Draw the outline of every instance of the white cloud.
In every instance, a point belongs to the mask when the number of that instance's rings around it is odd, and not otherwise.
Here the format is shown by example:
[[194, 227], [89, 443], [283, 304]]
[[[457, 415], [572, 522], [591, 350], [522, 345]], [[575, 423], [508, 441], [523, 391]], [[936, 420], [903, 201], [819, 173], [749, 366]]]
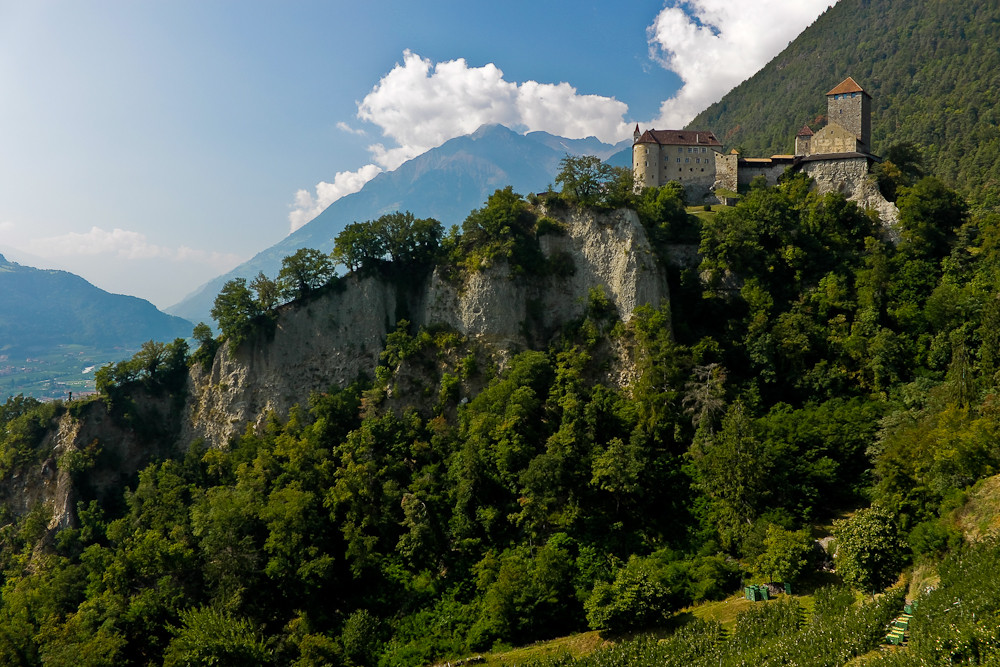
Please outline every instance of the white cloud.
[[361, 136], [364, 136], [368, 133], [362, 128], [354, 128], [345, 122], [341, 121], [336, 124], [336, 126], [338, 129], [344, 132]]
[[176, 248], [155, 245], [149, 242], [146, 236], [140, 233], [116, 228], [109, 231], [95, 226], [85, 233], [71, 232], [63, 235], [32, 239], [27, 242], [27, 251], [44, 258], [83, 256], [110, 255], [118, 259], [133, 260], [163, 259], [168, 261], [199, 264], [225, 271], [240, 263], [245, 258], [229, 253], [210, 252], [183, 246]]
[[648, 29], [651, 56], [682, 79], [683, 85], [676, 95], [662, 103], [659, 117], [650, 124], [656, 127], [682, 127], [707, 106], [717, 101], [729, 90], [754, 74], [818, 17], [831, 4], [831, 0], [670, 0]]
[[0, 221], [0, 232], [8, 232], [14, 230], [16, 226], [14, 222], [10, 221]]
[[[615, 143], [631, 135], [624, 119], [628, 106], [613, 98], [594, 95], [581, 95], [568, 83], [551, 84], [528, 81], [519, 84], [505, 80], [502, 71], [493, 63], [472, 68], [464, 59], [435, 63], [408, 50], [403, 53], [403, 60], [382, 78], [358, 105], [358, 119], [379, 126], [383, 136], [396, 144], [374, 143], [369, 147], [373, 162], [356, 171], [337, 173], [333, 184], [322, 182], [317, 185], [315, 196], [307, 190], [298, 190], [289, 217], [292, 232], [307, 223], [338, 198], [356, 191], [382, 170], [393, 170], [404, 162], [453, 138], [471, 133], [483, 125], [498, 123], [525, 131], [543, 130], [569, 138], [597, 137], [606, 142]], [[336, 126], [345, 131], [359, 133], [342, 121]]]
[[399, 148], [385, 149], [380, 143], [370, 147], [377, 163], [390, 170], [407, 159], [439, 145], [452, 138], [471, 133], [484, 124], [498, 123], [528, 131], [543, 130], [571, 138], [594, 136], [612, 144], [627, 136], [627, 125], [623, 119], [628, 107], [614, 98], [592, 95], [581, 95], [568, 83], [549, 84], [532, 81], [518, 83], [506, 81], [502, 71], [492, 63], [479, 67], [470, 67], [464, 58], [435, 64], [407, 50], [402, 64], [397, 64], [359, 104], [358, 118], [381, 127], [383, 135], [394, 140]]
[[383, 170], [374, 164], [368, 164], [355, 171], [340, 172], [336, 174], [333, 183], [321, 182], [316, 186], [316, 196], [312, 195], [308, 190], [300, 189], [296, 193], [293, 209], [289, 214], [290, 232], [294, 232], [310, 221], [332, 203], [343, 196], [359, 191], [364, 185]]

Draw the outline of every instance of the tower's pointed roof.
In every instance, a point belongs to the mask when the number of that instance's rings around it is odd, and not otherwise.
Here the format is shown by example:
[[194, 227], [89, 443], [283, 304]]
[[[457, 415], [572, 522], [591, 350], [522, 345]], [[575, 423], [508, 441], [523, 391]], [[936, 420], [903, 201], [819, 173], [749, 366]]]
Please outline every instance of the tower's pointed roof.
[[804, 125], [799, 131], [796, 136], [813, 136], [814, 132], [807, 126], [809, 125]]
[[848, 93], [853, 93], [860, 92], [869, 95], [852, 77], [848, 77], [842, 82], [826, 94], [827, 96]]

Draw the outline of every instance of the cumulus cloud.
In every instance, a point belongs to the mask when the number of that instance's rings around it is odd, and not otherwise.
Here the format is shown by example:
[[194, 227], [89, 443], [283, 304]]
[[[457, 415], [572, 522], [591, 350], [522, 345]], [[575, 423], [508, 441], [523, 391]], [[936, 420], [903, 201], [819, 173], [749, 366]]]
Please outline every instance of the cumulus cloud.
[[724, 94], [760, 69], [833, 3], [829, 0], [670, 0], [648, 29], [651, 56], [665, 67], [679, 75], [684, 84], [676, 95], [661, 104], [660, 115], [652, 124], [657, 127], [682, 127], [707, 106], [719, 100]]
[[[624, 119], [627, 105], [613, 98], [595, 95], [582, 95], [568, 83], [549, 84], [530, 81], [519, 83], [505, 80], [502, 70], [492, 63], [473, 68], [464, 59], [435, 63], [408, 50], [398, 64], [380, 80], [358, 105], [358, 119], [377, 125], [387, 142], [374, 143], [368, 148], [374, 162], [356, 171], [337, 173], [333, 183], [318, 183], [315, 196], [307, 190], [298, 190], [288, 218], [292, 232], [307, 223], [338, 198], [356, 191], [381, 171], [395, 169], [404, 162], [453, 138], [471, 133], [483, 125], [498, 123], [524, 131], [542, 130], [570, 138], [595, 137], [614, 144], [630, 134]], [[359, 133], [343, 122], [336, 126], [342, 130]]]
[[132, 260], [143, 260], [157, 258], [171, 261], [201, 264], [222, 270], [228, 270], [245, 259], [230, 253], [209, 252], [184, 246], [173, 248], [150, 243], [144, 234], [117, 228], [109, 231], [95, 226], [85, 233], [71, 232], [63, 235], [32, 239], [27, 244], [27, 251], [44, 258], [79, 256], [109, 255], [119, 259]]
[[572, 138], [594, 136], [613, 144], [628, 134], [624, 116], [628, 106], [613, 98], [594, 95], [581, 95], [568, 83], [549, 84], [532, 81], [518, 83], [505, 80], [503, 72], [494, 63], [472, 68], [464, 59], [435, 63], [407, 50], [402, 63], [395, 66], [359, 104], [358, 118], [379, 126], [383, 135], [395, 141], [399, 148], [385, 149], [380, 143], [371, 147], [376, 162], [386, 169], [393, 169], [404, 161], [456, 137], [471, 133], [484, 124], [498, 123], [527, 131], [544, 130]]
[[310, 221], [332, 203], [343, 196], [359, 191], [364, 185], [383, 170], [375, 164], [368, 164], [355, 171], [340, 172], [336, 174], [333, 183], [323, 182], [317, 183], [315, 196], [307, 190], [301, 189], [296, 192], [293, 209], [289, 215], [290, 232], [294, 232]]

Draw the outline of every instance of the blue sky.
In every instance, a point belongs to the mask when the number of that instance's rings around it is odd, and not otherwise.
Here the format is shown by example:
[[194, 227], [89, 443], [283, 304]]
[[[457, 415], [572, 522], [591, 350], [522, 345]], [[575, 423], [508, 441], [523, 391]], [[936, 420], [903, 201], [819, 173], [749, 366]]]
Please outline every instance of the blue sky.
[[831, 3], [827, 0], [723, 0], [599, 2], [463, 2], [390, 0], [365, 4], [341, 2], [94, 0], [86, 3], [0, 0], [0, 252], [26, 264], [72, 270], [108, 291], [135, 294], [166, 308], [201, 284], [278, 241], [338, 197], [355, 190], [375, 174], [487, 122], [502, 122], [523, 131], [541, 129], [571, 137], [594, 135], [610, 142], [630, 136], [629, 126], [677, 127], [761, 67]]

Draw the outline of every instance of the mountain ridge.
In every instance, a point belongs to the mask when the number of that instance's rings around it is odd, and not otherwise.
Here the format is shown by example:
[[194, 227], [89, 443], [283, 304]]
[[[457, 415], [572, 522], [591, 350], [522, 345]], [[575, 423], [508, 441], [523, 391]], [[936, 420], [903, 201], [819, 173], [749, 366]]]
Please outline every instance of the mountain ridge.
[[151, 303], [138, 297], [110, 293], [93, 285], [80, 276], [66, 271], [28, 267], [8, 260], [0, 254], [0, 337], [6, 350], [40, 349], [69, 344], [78, 344], [105, 347], [133, 347], [152, 339], [170, 339], [189, 336], [192, 324], [182, 318], [162, 313]]

